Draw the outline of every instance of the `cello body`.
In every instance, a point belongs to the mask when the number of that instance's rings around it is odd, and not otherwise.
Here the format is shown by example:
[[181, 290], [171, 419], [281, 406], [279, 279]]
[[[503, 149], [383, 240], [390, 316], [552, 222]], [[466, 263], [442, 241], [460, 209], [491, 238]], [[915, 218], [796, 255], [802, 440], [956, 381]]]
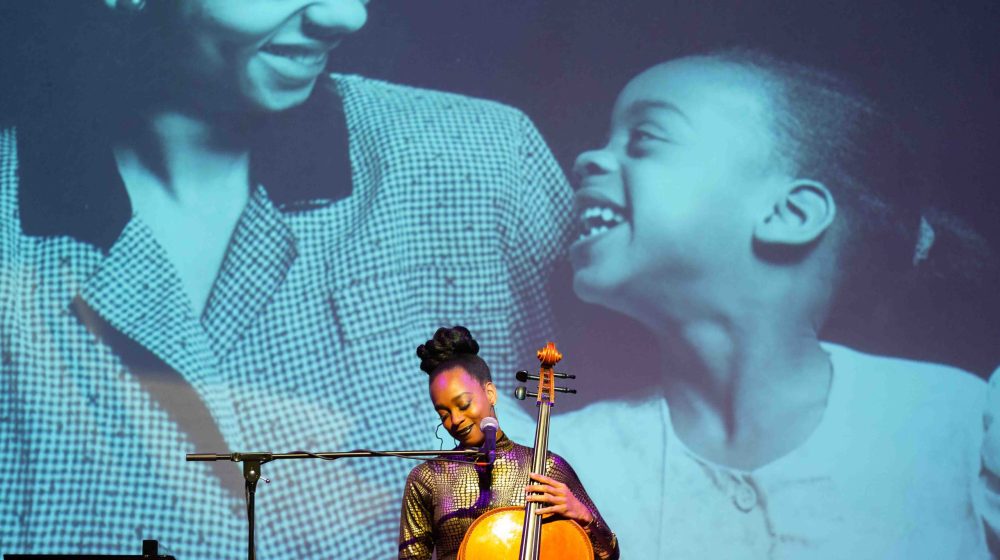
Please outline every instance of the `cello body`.
[[[521, 506], [510, 506], [489, 511], [475, 520], [467, 532], [458, 553], [457, 560], [519, 560], [520, 554], [525, 508]], [[576, 522], [565, 519], [554, 519], [550, 517], [542, 520], [539, 553], [539, 560], [587, 559], [593, 559], [593, 550], [588, 536]]]
[[[465, 534], [457, 556], [459, 560], [593, 560], [595, 554], [588, 535], [575, 521], [535, 514], [540, 505], [536, 502], [528, 502], [523, 506], [511, 506], [488, 511], [475, 520]], [[556, 390], [552, 366], [562, 358], [552, 342], [538, 352], [538, 357], [542, 364], [538, 378], [539, 382], [537, 397], [538, 417], [531, 473], [544, 475], [548, 446], [550, 408], [554, 403]], [[520, 387], [516, 395], [520, 399], [528, 394]]]

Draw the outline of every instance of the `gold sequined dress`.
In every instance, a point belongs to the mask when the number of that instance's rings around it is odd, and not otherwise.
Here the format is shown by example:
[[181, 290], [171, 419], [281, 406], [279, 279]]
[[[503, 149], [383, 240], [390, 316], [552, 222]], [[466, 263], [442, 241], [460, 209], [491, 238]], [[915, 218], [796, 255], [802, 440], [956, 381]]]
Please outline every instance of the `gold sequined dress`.
[[[427, 461], [414, 468], [408, 476], [403, 497], [400, 526], [399, 559], [429, 560], [436, 547], [437, 560], [451, 560], [455, 558], [464, 535], [474, 520], [487, 511], [505, 506], [524, 506], [526, 495], [524, 488], [528, 483], [533, 449], [514, 443], [503, 435], [498, 439], [496, 459], [492, 468], [478, 467], [470, 463]], [[597, 559], [616, 560], [619, 555], [616, 537], [604, 521], [569, 464], [556, 454], [548, 453], [545, 474], [567, 485], [572, 492], [592, 513], [594, 521], [584, 529], [590, 537]]]

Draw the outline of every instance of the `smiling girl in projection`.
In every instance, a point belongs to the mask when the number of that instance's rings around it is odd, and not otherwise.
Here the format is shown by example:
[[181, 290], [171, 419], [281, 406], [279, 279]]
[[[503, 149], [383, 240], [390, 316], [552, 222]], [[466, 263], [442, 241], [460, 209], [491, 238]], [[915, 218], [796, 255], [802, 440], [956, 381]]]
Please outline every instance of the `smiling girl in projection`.
[[648, 69], [626, 85], [613, 108], [607, 145], [579, 156], [575, 170], [581, 181], [577, 199], [583, 234], [571, 247], [575, 291], [581, 298], [633, 316], [656, 335], [662, 351], [662, 392], [642, 399], [598, 404], [559, 420], [576, 428], [555, 434], [553, 443], [575, 466], [618, 534], [624, 558], [889, 558], [964, 559], [985, 557], [983, 530], [973, 504], [985, 387], [980, 379], [954, 368], [866, 354], [819, 340], [819, 332], [832, 313], [888, 286], [927, 258], [934, 230], [918, 210], [902, 141], [889, 120], [873, 104], [836, 77], [752, 51], [735, 50], [674, 60]]

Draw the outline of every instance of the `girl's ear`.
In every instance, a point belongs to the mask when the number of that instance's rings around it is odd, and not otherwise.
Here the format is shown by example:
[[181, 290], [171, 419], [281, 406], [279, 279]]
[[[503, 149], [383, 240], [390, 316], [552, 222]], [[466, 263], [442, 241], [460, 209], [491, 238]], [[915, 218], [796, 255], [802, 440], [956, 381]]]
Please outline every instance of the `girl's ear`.
[[830, 191], [821, 183], [810, 180], [795, 180], [784, 190], [767, 215], [758, 222], [754, 229], [754, 239], [758, 242], [770, 245], [801, 246], [817, 241], [833, 222], [836, 215], [836, 205]]
[[488, 400], [491, 406], [495, 406], [497, 399], [497, 392], [495, 386], [492, 382], [486, 382], [484, 385]]

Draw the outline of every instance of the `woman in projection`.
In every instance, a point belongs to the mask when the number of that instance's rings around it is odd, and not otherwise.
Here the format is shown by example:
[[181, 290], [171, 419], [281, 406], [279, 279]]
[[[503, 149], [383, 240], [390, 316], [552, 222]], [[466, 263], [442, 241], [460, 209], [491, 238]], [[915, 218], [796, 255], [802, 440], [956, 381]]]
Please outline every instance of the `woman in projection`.
[[[512, 442], [500, 429], [496, 440], [497, 459], [491, 467], [486, 468], [467, 463], [428, 461], [414, 468], [407, 479], [401, 511], [399, 558], [429, 560], [433, 554], [440, 560], [454, 559], [466, 532], [477, 518], [488, 511], [502, 507], [524, 505], [526, 500], [543, 503], [538, 514], [555, 514], [578, 522], [590, 538], [597, 559], [618, 559], [617, 541], [579, 481], [571, 466], [558, 455], [550, 454], [546, 464], [547, 476], [529, 475], [533, 449]], [[485, 437], [479, 426], [483, 418], [496, 416], [497, 393], [489, 367], [478, 355], [479, 345], [466, 327], [439, 328], [433, 338], [417, 348], [421, 369], [428, 374], [431, 401], [444, 427], [463, 448], [481, 447]], [[526, 497], [528, 492], [542, 493]]]
[[[429, 448], [434, 441], [412, 413], [424, 409], [421, 381], [384, 377], [408, 367], [405, 355], [383, 349], [408, 347], [433, 325], [461, 320], [497, 342], [483, 352], [497, 367], [514, 369], [513, 357], [529, 353], [549, 328], [542, 285], [569, 219], [570, 189], [534, 127], [520, 112], [494, 103], [325, 72], [335, 46], [367, 21], [366, 3], [358, 0], [110, 0], [45, 4], [55, 10], [34, 22], [60, 23], [80, 40], [57, 53], [78, 62], [59, 79], [70, 83], [54, 102], [49, 89], [38, 93], [34, 110], [0, 131], [0, 476], [0, 553], [126, 553], [144, 538], [155, 538], [177, 558], [234, 558], [246, 553], [246, 514], [240, 465], [183, 462], [187, 452]], [[409, 464], [401, 461], [286, 462], [265, 467], [276, 482], [257, 491], [257, 547], [260, 558], [386, 558], [396, 553], [398, 500]]]
[[982, 433], [983, 382], [969, 373], [943, 366], [864, 354], [846, 347], [821, 342], [818, 333], [834, 312], [863, 305], [861, 296], [898, 281], [930, 255], [933, 228], [920, 214], [903, 143], [888, 118], [871, 102], [834, 76], [753, 51], [733, 50], [675, 60], [649, 68], [626, 85], [614, 106], [607, 145], [580, 155], [574, 168], [582, 183], [576, 199], [584, 233], [570, 248], [577, 295], [636, 318], [658, 337], [663, 355], [662, 393], [633, 401], [603, 403], [560, 419], [576, 429], [556, 433], [553, 442], [571, 460], [620, 537], [625, 558], [979, 558], [985, 555], [983, 529], [973, 505]]

